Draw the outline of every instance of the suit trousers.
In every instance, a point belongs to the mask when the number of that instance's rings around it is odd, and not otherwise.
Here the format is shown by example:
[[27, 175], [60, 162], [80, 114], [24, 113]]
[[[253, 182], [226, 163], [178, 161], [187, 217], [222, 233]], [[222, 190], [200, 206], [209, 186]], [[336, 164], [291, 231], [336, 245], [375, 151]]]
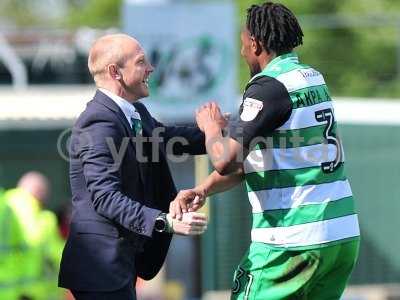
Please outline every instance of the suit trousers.
[[77, 291], [71, 290], [71, 292], [76, 300], [136, 300], [136, 292], [133, 284], [131, 283], [130, 283], [121, 289], [115, 291], [105, 292], [91, 292]]

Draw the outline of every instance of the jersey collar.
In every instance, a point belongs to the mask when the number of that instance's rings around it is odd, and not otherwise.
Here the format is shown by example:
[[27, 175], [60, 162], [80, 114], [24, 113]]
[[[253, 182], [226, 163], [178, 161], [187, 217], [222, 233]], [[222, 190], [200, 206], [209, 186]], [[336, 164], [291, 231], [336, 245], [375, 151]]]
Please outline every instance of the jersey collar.
[[262, 74], [269, 71], [274, 71], [275, 68], [284, 63], [289, 63], [287, 62], [295, 63], [299, 63], [299, 59], [297, 54], [294, 52], [289, 52], [291, 53], [284, 54], [276, 57], [268, 63], [266, 67], [259, 73], [252, 77], [250, 81], [251, 82]]
[[289, 63], [287, 62], [298, 63], [299, 61], [298, 56], [295, 52], [292, 52], [279, 56], [276, 57], [268, 63], [266, 67], [263, 71], [269, 71], [275, 69], [273, 68], [283, 63]]

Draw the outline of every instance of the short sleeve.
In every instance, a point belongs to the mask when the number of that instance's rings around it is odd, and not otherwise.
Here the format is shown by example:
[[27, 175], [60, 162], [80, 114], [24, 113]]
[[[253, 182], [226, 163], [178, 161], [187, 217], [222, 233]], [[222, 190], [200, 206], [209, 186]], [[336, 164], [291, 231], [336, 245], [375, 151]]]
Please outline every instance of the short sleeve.
[[238, 119], [232, 122], [229, 129], [229, 133], [230, 137], [236, 140], [243, 145], [246, 149], [250, 150], [251, 142], [254, 138], [262, 136], [263, 137], [270, 135], [275, 130], [281, 126], [289, 119], [292, 109], [292, 102], [288, 93], [284, 85], [274, 78], [266, 76], [262, 76], [249, 83], [244, 94], [242, 103], [239, 112]]

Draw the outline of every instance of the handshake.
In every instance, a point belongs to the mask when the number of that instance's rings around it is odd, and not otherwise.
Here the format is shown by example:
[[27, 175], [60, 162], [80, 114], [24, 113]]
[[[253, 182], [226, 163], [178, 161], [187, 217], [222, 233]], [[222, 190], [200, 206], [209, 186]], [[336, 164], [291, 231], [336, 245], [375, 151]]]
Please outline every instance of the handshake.
[[[169, 212], [166, 217], [167, 220], [168, 232], [183, 235], [199, 235], [205, 232], [208, 220], [205, 214], [195, 212], [204, 205], [207, 194], [206, 190], [198, 187], [192, 189], [180, 191], [175, 199], [170, 204]], [[227, 126], [229, 118], [229, 114], [222, 114], [218, 105], [214, 102], [208, 102], [196, 111], [196, 121], [200, 130], [204, 132], [208, 126], [209, 129], [213, 126], [219, 130]]]
[[203, 234], [207, 228], [208, 221], [205, 214], [195, 212], [204, 205], [206, 197], [206, 192], [194, 189], [184, 190], [180, 191], [174, 200], [170, 204], [169, 212], [167, 215], [168, 228], [170, 233], [189, 236]]

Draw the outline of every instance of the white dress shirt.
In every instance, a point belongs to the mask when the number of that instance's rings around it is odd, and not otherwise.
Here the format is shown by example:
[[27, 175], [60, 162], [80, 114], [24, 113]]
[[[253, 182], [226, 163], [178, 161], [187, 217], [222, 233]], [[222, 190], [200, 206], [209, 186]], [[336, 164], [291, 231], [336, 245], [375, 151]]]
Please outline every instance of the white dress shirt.
[[141, 120], [140, 115], [132, 104], [126, 100], [105, 89], [101, 88], [99, 88], [99, 90], [113, 100], [123, 112], [131, 127], [132, 127], [132, 123], [131, 118]]

